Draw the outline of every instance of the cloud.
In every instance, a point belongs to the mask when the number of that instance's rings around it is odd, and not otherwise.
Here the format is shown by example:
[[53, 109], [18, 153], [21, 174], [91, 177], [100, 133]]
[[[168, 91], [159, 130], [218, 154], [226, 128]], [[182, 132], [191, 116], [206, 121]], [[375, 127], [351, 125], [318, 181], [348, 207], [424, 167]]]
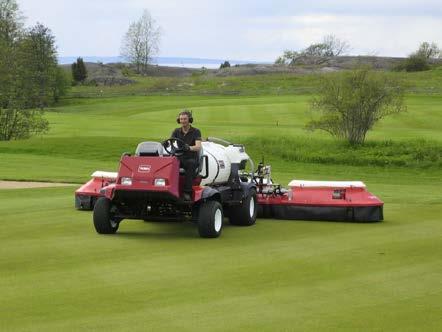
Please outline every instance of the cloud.
[[438, 1], [406, 1], [392, 0], [352, 1], [348, 0], [332, 1], [299, 1], [279, 0], [267, 1], [245, 0], [241, 1], [231, 0], [218, 1], [196, 0], [181, 1], [167, 0], [127, 0], [123, 2], [119, 0], [84, 0], [68, 1], [46, 0], [18, 0], [30, 26], [38, 21], [52, 29], [57, 41], [60, 55], [118, 55], [121, 39], [131, 22], [141, 16], [143, 9], [147, 8], [162, 27], [163, 33], [160, 56], [183, 56], [272, 61], [285, 49], [301, 49], [331, 33], [350, 42], [354, 54], [365, 53], [392, 56], [405, 56], [415, 49], [421, 41], [433, 41], [442, 46], [442, 4]]
[[267, 58], [275, 59], [284, 49], [299, 50], [315, 42], [320, 42], [324, 35], [333, 34], [351, 45], [351, 54], [360, 55], [364, 54], [386, 56], [406, 56], [417, 48], [422, 41], [433, 41], [442, 46], [442, 19], [430, 16], [368, 16], [328, 15], [304, 15], [254, 18], [249, 19], [247, 25], [251, 27], [244, 37], [247, 41], [243, 44], [254, 45], [265, 42], [267, 50], [266, 54]]

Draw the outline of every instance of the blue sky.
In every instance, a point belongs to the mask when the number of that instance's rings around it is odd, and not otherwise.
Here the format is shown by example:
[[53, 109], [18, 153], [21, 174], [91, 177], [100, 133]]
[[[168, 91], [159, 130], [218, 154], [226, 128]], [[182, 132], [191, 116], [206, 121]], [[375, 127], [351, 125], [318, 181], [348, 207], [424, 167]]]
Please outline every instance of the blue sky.
[[52, 0], [17, 0], [29, 26], [38, 21], [48, 26], [56, 37], [60, 56], [114, 56], [119, 54], [121, 40], [129, 25], [141, 16], [144, 9], [148, 9], [163, 30], [159, 56], [192, 57], [263, 61], [273, 61], [285, 49], [298, 50], [321, 40], [324, 35], [333, 34], [351, 45], [350, 55], [406, 56], [417, 48], [421, 41], [433, 41], [442, 47], [442, 1], [399, 1], [395, 0], [349, 1], [315, 1], [275, 0], [271, 1], [233, 0], [214, 1], [192, 0], [181, 1], [171, 0], [78, 0], [74, 1]]

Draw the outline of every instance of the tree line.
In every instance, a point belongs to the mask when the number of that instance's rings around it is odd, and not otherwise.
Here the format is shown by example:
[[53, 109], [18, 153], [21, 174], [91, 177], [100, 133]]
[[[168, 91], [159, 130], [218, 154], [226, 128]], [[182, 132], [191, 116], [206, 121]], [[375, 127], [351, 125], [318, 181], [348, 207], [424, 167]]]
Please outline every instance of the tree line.
[[[346, 41], [340, 39], [334, 35], [326, 35], [320, 42], [314, 43], [305, 48], [298, 51], [294, 50], [284, 50], [282, 55], [275, 60], [275, 65], [285, 65], [294, 66], [300, 64], [320, 65], [325, 64], [334, 57], [345, 55], [350, 49], [350, 44]], [[442, 52], [436, 43], [427, 41], [421, 43], [416, 51], [412, 52], [406, 59], [392, 69], [398, 71], [404, 70], [409, 72], [429, 70], [431, 61], [433, 60], [442, 58]]]
[[42, 133], [48, 131], [49, 126], [48, 122], [43, 116], [43, 111], [46, 107], [55, 103], [66, 93], [69, 83], [62, 69], [58, 67], [56, 46], [54, 37], [49, 29], [40, 23], [30, 28], [24, 28], [23, 19], [16, 0], [0, 0], [0, 140], [27, 138], [36, 133]]

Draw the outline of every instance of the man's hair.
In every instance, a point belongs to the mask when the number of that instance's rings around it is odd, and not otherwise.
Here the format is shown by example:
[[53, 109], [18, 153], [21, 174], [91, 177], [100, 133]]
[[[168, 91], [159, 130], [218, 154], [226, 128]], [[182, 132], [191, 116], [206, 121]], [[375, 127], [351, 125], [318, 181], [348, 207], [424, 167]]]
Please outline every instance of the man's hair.
[[179, 119], [181, 115], [187, 115], [190, 123], [194, 122], [193, 121], [193, 118], [192, 111], [186, 109], [182, 111], [178, 114], [177, 121], [177, 123], [180, 123]]

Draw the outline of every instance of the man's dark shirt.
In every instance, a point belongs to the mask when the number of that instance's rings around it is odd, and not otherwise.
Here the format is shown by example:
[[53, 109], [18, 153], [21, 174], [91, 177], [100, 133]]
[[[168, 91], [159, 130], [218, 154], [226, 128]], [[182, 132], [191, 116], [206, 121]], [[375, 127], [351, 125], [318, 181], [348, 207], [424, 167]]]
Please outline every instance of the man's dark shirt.
[[[183, 132], [181, 127], [174, 130], [171, 136], [171, 137], [180, 139], [190, 146], [194, 146], [195, 145], [195, 141], [199, 140], [201, 141], [202, 139], [200, 130], [194, 127], [190, 126], [189, 130], [185, 135]], [[188, 158], [193, 158], [198, 159], [198, 152], [194, 151], [188, 151], [184, 153], [183, 157]]]

